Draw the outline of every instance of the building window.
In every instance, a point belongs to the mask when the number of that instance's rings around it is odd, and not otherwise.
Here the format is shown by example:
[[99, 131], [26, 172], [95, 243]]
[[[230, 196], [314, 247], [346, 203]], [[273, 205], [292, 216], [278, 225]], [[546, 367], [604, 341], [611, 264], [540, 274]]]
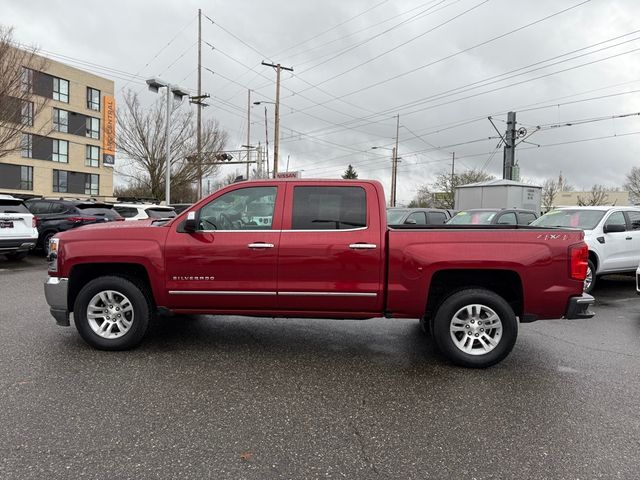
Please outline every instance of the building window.
[[92, 195], [99, 195], [99, 175], [95, 174], [85, 174], [85, 194]]
[[100, 147], [92, 145], [86, 145], [86, 158], [85, 165], [91, 167], [99, 167]]
[[22, 90], [26, 92], [33, 93], [33, 70], [30, 69], [23, 66], [22, 70], [21, 79]]
[[34, 105], [33, 102], [23, 101], [21, 114], [22, 116], [22, 124], [26, 126], [33, 126]]
[[53, 119], [54, 129], [59, 132], [68, 133], [68, 126], [69, 122], [68, 115], [68, 111], [55, 108], [53, 110]]
[[31, 134], [23, 134], [21, 141], [21, 153], [22, 157], [27, 158], [32, 158], [33, 139]]
[[33, 190], [33, 167], [27, 166], [21, 166], [20, 189], [25, 190]]
[[91, 87], [87, 87], [87, 108], [91, 110], [100, 111], [101, 106], [100, 103], [100, 91]]
[[69, 142], [64, 140], [53, 139], [53, 146], [52, 161], [57, 162], [64, 163], [68, 163], [68, 148]]
[[53, 77], [53, 99], [56, 100], [67, 103], [69, 102], [69, 81], [55, 77]]
[[99, 139], [100, 137], [100, 119], [92, 117], [87, 117], [86, 122], [86, 136], [90, 138]]
[[66, 193], [68, 190], [68, 171], [53, 170], [53, 191], [55, 192]]

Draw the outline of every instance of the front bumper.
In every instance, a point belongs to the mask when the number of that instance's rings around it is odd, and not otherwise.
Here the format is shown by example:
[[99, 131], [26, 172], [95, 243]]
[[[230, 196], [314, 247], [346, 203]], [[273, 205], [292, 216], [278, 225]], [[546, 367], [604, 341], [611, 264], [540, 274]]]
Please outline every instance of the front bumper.
[[564, 318], [569, 319], [584, 319], [591, 318], [596, 314], [588, 309], [595, 301], [594, 297], [588, 294], [584, 293], [580, 296], [572, 297], [569, 300]]
[[48, 277], [48, 278], [44, 285], [45, 297], [50, 308], [50, 312], [55, 319], [57, 324], [63, 326], [69, 326], [69, 312], [67, 303], [68, 287], [68, 278], [52, 277]]

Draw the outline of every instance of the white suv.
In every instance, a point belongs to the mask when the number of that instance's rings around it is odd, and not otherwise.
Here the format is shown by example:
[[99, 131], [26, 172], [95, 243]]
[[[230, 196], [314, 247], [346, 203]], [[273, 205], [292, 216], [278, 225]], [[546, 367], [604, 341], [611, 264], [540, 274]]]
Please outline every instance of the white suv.
[[132, 203], [120, 203], [114, 205], [114, 209], [126, 220], [134, 220], [166, 218], [172, 218], [176, 216], [175, 208], [171, 207], [154, 204]]
[[33, 214], [31, 214], [21, 199], [8, 195], [0, 195], [0, 254], [4, 254], [8, 259], [17, 260], [26, 257], [30, 250], [35, 247], [38, 237], [38, 231], [36, 227], [36, 221]]
[[572, 227], [584, 230], [586, 242], [589, 248], [589, 263], [585, 285], [585, 290], [588, 294], [594, 289], [598, 276], [611, 273], [636, 272], [640, 259], [640, 207], [622, 207], [595, 206], [593, 207], [566, 207], [550, 211], [532, 223], [531, 226], [554, 227]]

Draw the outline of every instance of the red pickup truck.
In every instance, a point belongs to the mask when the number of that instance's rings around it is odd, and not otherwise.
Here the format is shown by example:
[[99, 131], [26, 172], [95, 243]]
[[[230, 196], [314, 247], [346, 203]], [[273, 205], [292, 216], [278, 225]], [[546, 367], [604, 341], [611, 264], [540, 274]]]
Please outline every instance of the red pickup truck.
[[592, 297], [582, 292], [589, 257], [582, 231], [515, 226], [425, 226], [387, 227], [382, 184], [375, 181], [313, 180], [255, 180], [230, 185], [199, 201], [176, 218], [164, 220], [107, 223], [59, 233], [51, 240], [46, 297], [58, 325], [69, 325], [70, 312], [81, 337], [93, 347], [108, 350], [128, 349], [140, 343], [155, 312], [286, 317], [361, 319], [379, 317], [420, 319], [424, 330], [433, 337], [441, 352], [454, 363], [470, 367], [489, 367], [506, 357], [515, 344], [519, 324], [542, 319], [591, 317]]

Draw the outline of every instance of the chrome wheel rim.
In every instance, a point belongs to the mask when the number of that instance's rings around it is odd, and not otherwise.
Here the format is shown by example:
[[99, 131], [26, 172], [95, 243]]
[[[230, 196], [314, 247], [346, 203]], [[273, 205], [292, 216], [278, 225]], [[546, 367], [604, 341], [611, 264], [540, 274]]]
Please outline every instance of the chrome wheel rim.
[[498, 345], [502, 336], [503, 327], [499, 316], [494, 310], [485, 305], [479, 304], [469, 304], [458, 310], [453, 316], [450, 323], [450, 336], [455, 346], [461, 351], [470, 355], [483, 355], [488, 353], [495, 349]]
[[588, 291], [592, 284], [593, 280], [593, 273], [590, 267], [587, 267], [587, 271], [586, 276], [584, 282], [584, 288], [583, 286], [584, 291]]
[[106, 290], [100, 292], [93, 296], [88, 305], [87, 310], [87, 319], [90, 327], [94, 333], [103, 338], [108, 339], [114, 339], [124, 336], [130, 329], [134, 320], [134, 315], [133, 306], [130, 300], [122, 293], [114, 290]]

